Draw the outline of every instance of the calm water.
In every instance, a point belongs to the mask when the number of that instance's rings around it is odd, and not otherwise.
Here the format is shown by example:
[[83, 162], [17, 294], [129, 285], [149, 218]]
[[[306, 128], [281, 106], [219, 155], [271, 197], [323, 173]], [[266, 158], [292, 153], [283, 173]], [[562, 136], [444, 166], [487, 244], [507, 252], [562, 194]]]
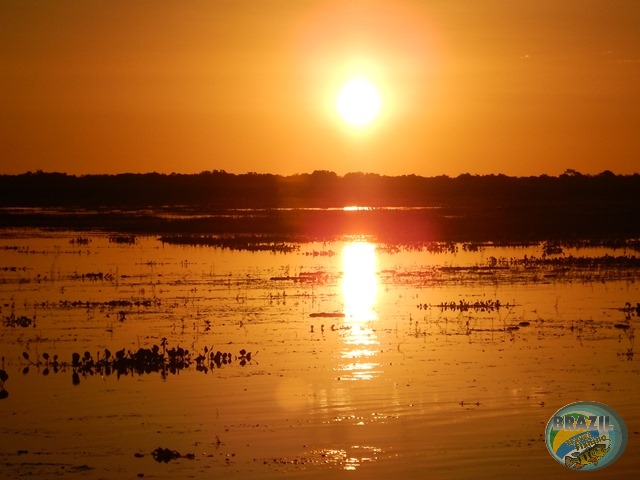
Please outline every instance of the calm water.
[[[135, 243], [115, 243], [100, 235], [63, 232], [5, 231], [0, 240], [0, 353], [9, 377], [3, 386], [9, 396], [0, 401], [0, 473], [9, 478], [37, 475], [41, 478], [199, 478], [204, 475], [243, 478], [329, 478], [333, 476], [475, 478], [481, 472], [491, 478], [538, 477], [542, 474], [557, 478], [567, 473], [547, 453], [543, 438], [545, 424], [559, 407], [577, 400], [599, 401], [613, 406], [626, 421], [630, 432], [628, 452], [610, 468], [590, 474], [598, 478], [636, 478], [640, 471], [630, 453], [640, 447], [640, 370], [635, 352], [636, 311], [624, 305], [640, 302], [639, 271], [632, 262], [608, 264], [605, 255], [633, 257], [634, 253], [603, 248], [570, 250], [543, 258], [542, 245], [518, 248], [485, 246], [475, 251], [402, 248], [371, 243], [365, 238], [347, 238], [340, 242], [299, 244], [291, 253], [250, 252], [164, 244], [154, 237], [137, 237]], [[152, 346], [188, 349], [191, 361], [179, 363], [175, 371], [128, 372], [119, 376], [104, 369], [73, 366], [73, 354], [87, 352], [95, 362], [124, 348], [124, 356]], [[195, 456], [155, 462], [151, 452], [160, 447]], [[228, 362], [209, 363], [210, 353], [230, 353]], [[578, 263], [578, 257], [602, 260]], [[207, 358], [198, 369], [196, 356]]]

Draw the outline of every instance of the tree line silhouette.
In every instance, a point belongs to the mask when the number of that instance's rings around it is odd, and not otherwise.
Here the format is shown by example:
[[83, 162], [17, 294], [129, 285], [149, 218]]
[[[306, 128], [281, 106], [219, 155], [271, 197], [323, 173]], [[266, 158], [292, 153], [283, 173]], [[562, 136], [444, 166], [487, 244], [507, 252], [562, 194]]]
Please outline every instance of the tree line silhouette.
[[584, 175], [571, 169], [559, 176], [512, 177], [504, 175], [471, 175], [424, 177], [413, 175], [391, 176], [357, 172], [340, 176], [333, 172], [320, 170], [312, 173], [286, 176], [254, 173], [232, 174], [220, 169], [196, 174], [162, 174], [158, 173], [74, 176], [63, 173], [29, 172], [18, 175], [0, 175], [0, 206], [65, 207], [123, 207], [128, 208], [173, 205], [191, 205], [203, 207], [251, 208], [340, 207], [347, 205], [365, 205], [374, 207], [413, 206], [427, 206], [506, 203], [531, 204], [539, 205], [546, 202], [597, 203], [636, 201], [640, 175], [616, 175], [609, 171], [594, 175]]
[[[187, 232], [204, 233], [276, 233], [318, 235], [370, 233], [443, 240], [580, 238], [589, 237], [627, 238], [640, 236], [640, 174], [616, 175], [609, 171], [587, 176], [571, 169], [558, 176], [511, 177], [504, 175], [471, 175], [424, 177], [415, 175], [389, 176], [357, 172], [340, 176], [333, 172], [325, 171], [286, 176], [254, 173], [232, 174], [220, 169], [196, 174], [161, 174], [157, 173], [77, 176], [63, 173], [28, 172], [20, 175], [0, 175], [0, 226], [34, 226], [58, 228], [100, 228], [119, 231], [165, 233]], [[143, 213], [145, 209], [162, 209], [183, 214], [182, 218], [169, 219]], [[79, 209], [87, 213], [54, 217], [45, 213], [48, 208]], [[312, 209], [342, 208], [350, 205], [367, 206], [369, 210], [350, 212]], [[43, 212], [22, 212], [8, 207], [42, 208]], [[243, 214], [241, 209], [260, 209], [259, 213]], [[220, 213], [229, 209], [239, 209], [233, 216]], [[311, 209], [293, 213], [286, 209]], [[389, 207], [405, 207], [401, 210], [388, 210]], [[195, 219], [194, 212], [205, 216]]]

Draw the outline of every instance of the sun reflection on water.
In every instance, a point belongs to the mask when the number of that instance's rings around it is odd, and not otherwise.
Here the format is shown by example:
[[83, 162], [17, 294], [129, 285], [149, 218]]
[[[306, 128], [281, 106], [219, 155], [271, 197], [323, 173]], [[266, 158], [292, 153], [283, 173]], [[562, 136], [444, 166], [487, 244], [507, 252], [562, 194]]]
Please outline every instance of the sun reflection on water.
[[322, 458], [325, 464], [338, 467], [344, 470], [353, 471], [362, 465], [367, 462], [373, 462], [378, 460], [379, 456], [383, 454], [383, 449], [373, 446], [352, 445], [348, 451], [344, 449], [323, 449], [313, 451], [314, 456]]
[[379, 373], [380, 364], [375, 362], [373, 358], [377, 355], [379, 341], [372, 325], [378, 318], [375, 308], [378, 286], [377, 265], [375, 245], [365, 242], [356, 242], [345, 245], [342, 253], [343, 269], [342, 285], [345, 319], [349, 324], [344, 326], [343, 340], [345, 347], [341, 353], [341, 359], [346, 361], [340, 365], [341, 379], [348, 380], [369, 380], [375, 378]]
[[360, 322], [364, 322], [377, 319], [377, 315], [374, 309], [378, 287], [377, 266], [375, 248], [373, 244], [365, 242], [355, 242], [345, 245], [342, 254], [343, 268], [342, 288], [346, 318]]

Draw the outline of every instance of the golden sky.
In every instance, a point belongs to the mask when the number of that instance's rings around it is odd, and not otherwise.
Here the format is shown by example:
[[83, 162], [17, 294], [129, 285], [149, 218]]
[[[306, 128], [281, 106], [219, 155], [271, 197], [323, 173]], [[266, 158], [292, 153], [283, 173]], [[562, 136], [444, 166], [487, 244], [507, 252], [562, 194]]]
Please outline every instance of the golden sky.
[[[163, 172], [189, 173], [218, 169], [240, 174], [248, 171], [290, 174], [329, 169], [340, 174], [357, 171], [385, 174], [447, 175], [503, 173], [509, 175], [557, 175], [570, 168], [592, 175], [608, 169], [616, 173], [638, 173], [640, 133], [640, 0], [371, 0], [312, 1], [298, 0], [120, 0], [1, 0], [0, 11], [0, 174], [40, 170], [74, 173]], [[355, 75], [365, 78], [380, 90], [380, 115], [365, 128], [352, 128], [339, 117], [334, 102], [341, 86]]]

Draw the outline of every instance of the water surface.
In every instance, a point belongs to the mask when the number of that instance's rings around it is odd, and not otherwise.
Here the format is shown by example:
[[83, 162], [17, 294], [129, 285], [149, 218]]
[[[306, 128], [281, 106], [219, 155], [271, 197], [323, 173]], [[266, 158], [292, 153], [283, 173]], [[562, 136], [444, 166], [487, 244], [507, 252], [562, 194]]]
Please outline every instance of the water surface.
[[[208, 475], [241, 478], [329, 478], [356, 473], [365, 477], [475, 478], [478, 471], [491, 478], [559, 476], [567, 474], [548, 454], [543, 439], [545, 424], [557, 409], [574, 401], [595, 400], [614, 407], [626, 421], [630, 432], [628, 452], [610, 468], [590, 474], [596, 478], [637, 478], [639, 470], [631, 452], [638, 450], [640, 390], [634, 331], [639, 317], [633, 308], [640, 299], [634, 251], [605, 248], [564, 248], [561, 253], [545, 254], [544, 246], [509, 247], [451, 244], [410, 247], [375, 243], [366, 237], [348, 237], [328, 243], [302, 243], [286, 253], [172, 245], [151, 237], [120, 238], [97, 234], [11, 230], [0, 237], [0, 316], [0, 351], [8, 378], [3, 387], [9, 396], [1, 401], [0, 471], [7, 477], [76, 478], [184, 478]], [[166, 370], [128, 371], [122, 375], [73, 363], [73, 353], [88, 354], [96, 364], [107, 350], [127, 354], [154, 347], [188, 349], [190, 360]], [[166, 463], [155, 461], [151, 453], [160, 446], [183, 455]], [[227, 363], [209, 361], [210, 353], [229, 353]], [[198, 354], [208, 360], [197, 364]]]

